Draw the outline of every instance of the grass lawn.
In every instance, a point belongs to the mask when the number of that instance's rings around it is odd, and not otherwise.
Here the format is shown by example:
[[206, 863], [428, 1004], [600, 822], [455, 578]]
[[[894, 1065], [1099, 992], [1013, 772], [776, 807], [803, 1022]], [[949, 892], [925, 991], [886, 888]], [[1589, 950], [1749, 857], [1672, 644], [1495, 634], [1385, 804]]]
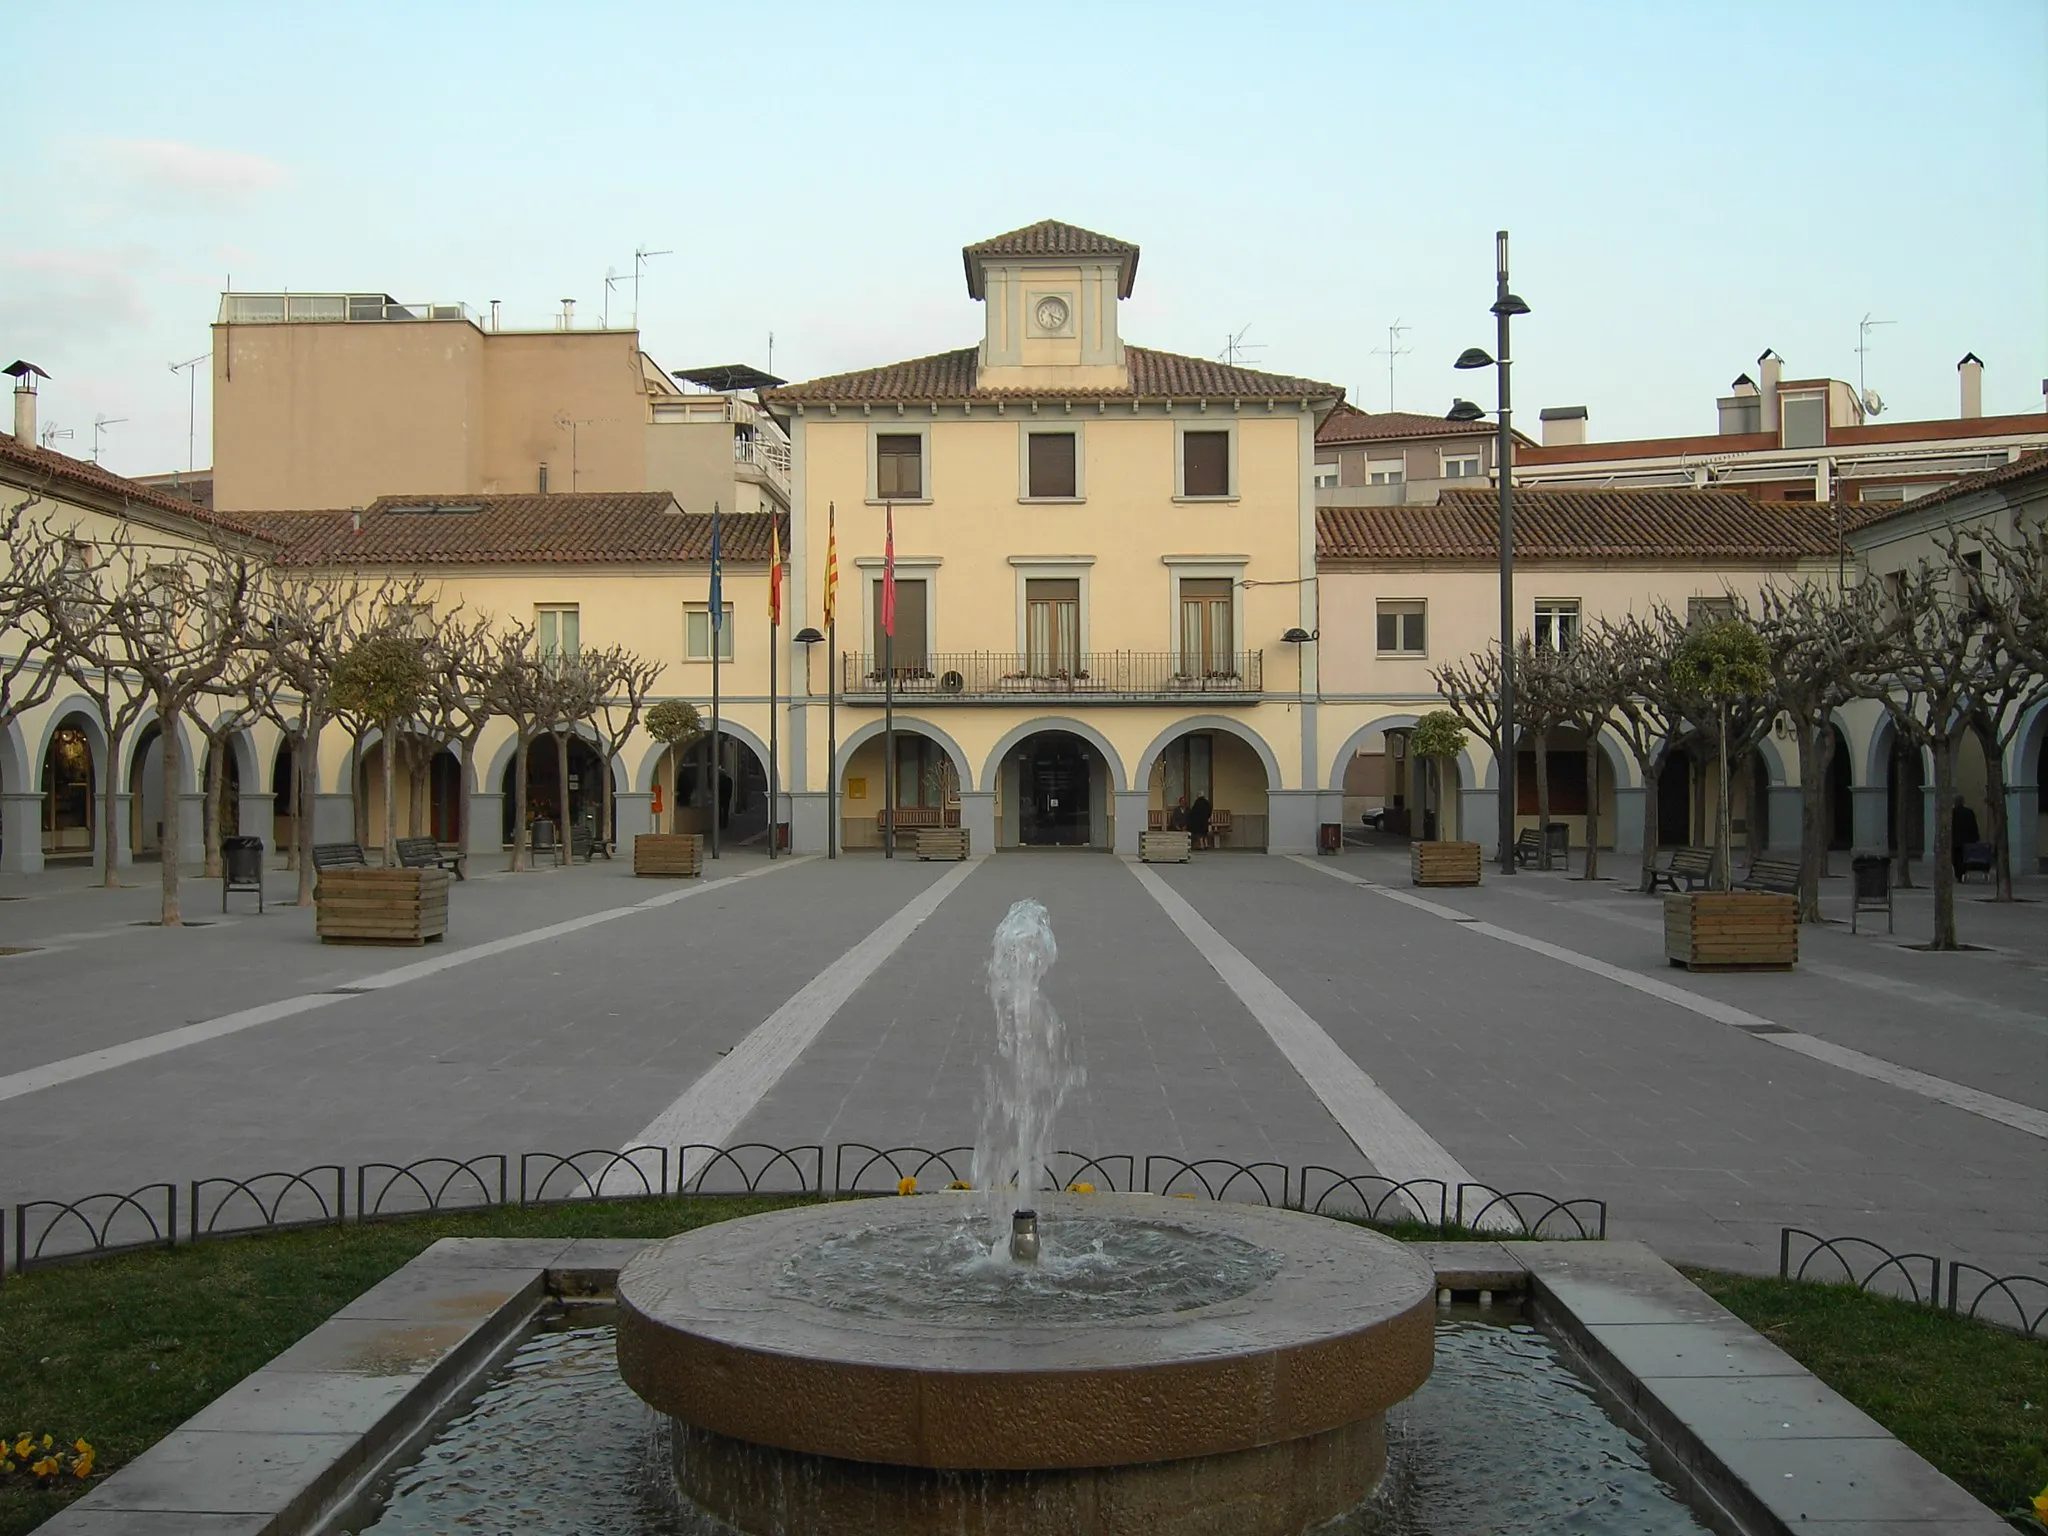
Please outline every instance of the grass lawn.
[[[0, 1300], [0, 1435], [51, 1433], [64, 1448], [83, 1436], [98, 1452], [98, 1473], [112, 1472], [441, 1237], [662, 1237], [710, 1222], [806, 1202], [803, 1197], [682, 1198], [628, 1202], [512, 1207], [216, 1241], [7, 1277]], [[20, 1474], [0, 1478], [0, 1536], [31, 1530], [83, 1490], [79, 1486], [41, 1491]]]
[[1798, 1283], [1689, 1268], [1688, 1277], [1993, 1510], [2008, 1515], [2019, 1511], [2048, 1484], [2048, 1341], [2026, 1339], [1940, 1311], [1842, 1286]]

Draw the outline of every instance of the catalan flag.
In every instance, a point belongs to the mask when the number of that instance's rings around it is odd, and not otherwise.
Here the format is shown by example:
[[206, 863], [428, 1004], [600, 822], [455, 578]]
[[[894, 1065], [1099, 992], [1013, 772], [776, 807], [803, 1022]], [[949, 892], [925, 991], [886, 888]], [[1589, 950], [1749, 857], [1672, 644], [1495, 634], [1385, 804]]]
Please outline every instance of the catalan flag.
[[769, 575], [769, 610], [772, 626], [779, 626], [782, 618], [783, 557], [779, 534], [779, 517], [771, 526], [771, 565]]
[[825, 580], [823, 600], [823, 623], [829, 631], [834, 624], [836, 619], [836, 597], [838, 586], [838, 572], [836, 548], [836, 503], [828, 503], [828, 545], [825, 562]]
[[890, 637], [894, 636], [896, 621], [896, 591], [893, 528], [893, 507], [885, 504], [885, 547], [882, 588], [881, 612], [883, 633]]

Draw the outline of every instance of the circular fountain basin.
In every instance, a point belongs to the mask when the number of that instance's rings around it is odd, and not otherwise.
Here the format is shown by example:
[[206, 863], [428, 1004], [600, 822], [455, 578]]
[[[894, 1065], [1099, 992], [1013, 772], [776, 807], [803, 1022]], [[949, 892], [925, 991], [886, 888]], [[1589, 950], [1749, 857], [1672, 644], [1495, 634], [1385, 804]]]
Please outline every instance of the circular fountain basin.
[[686, 1493], [745, 1532], [1303, 1531], [1368, 1497], [1384, 1468], [1383, 1413], [1427, 1380], [1433, 1353], [1434, 1275], [1391, 1239], [1335, 1221], [1257, 1207], [1110, 1194], [1037, 1197], [1046, 1255], [1034, 1272], [975, 1258], [988, 1227], [984, 1197], [966, 1193], [807, 1207], [709, 1226], [648, 1248], [619, 1275], [619, 1359], [628, 1386], [678, 1423], [676, 1466]]

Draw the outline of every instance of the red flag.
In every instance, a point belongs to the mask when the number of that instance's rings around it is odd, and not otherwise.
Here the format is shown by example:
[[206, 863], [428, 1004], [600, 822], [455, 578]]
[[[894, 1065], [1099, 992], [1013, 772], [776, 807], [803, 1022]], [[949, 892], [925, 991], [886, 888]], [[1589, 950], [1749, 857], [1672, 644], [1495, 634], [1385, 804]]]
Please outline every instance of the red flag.
[[772, 626], [780, 626], [782, 615], [783, 557], [779, 536], [779, 519], [771, 526], [771, 559], [769, 597], [769, 607]]
[[885, 553], [882, 588], [882, 627], [885, 635], [894, 637], [896, 620], [896, 587], [894, 570], [893, 507], [885, 505]]

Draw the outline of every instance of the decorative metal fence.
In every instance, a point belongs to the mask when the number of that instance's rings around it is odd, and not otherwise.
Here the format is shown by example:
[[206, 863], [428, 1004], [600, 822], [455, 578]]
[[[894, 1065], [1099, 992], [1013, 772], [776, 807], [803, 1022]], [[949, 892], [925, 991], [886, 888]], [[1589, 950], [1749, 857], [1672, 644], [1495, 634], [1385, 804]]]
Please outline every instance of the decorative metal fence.
[[1977, 1265], [1921, 1252], [1897, 1253], [1872, 1240], [1851, 1236], [1825, 1237], [1796, 1227], [1781, 1228], [1779, 1277], [1784, 1280], [1852, 1285], [1857, 1290], [1894, 1296], [2033, 1337], [2048, 1337], [2048, 1278], [2025, 1274], [1997, 1275]]
[[[224, 1237], [511, 1206], [672, 1196], [806, 1195], [825, 1199], [897, 1194], [907, 1178], [926, 1192], [972, 1181], [973, 1148], [880, 1147], [858, 1143], [785, 1147], [746, 1142], [729, 1146], [691, 1145], [426, 1158], [398, 1163], [325, 1164], [301, 1170], [157, 1183], [69, 1200], [31, 1200], [13, 1206], [11, 1249], [0, 1212], [0, 1273]], [[1320, 1166], [1130, 1154], [1092, 1155], [1061, 1149], [1044, 1166], [1044, 1186], [1258, 1204], [1386, 1225], [1416, 1223], [1438, 1229], [1487, 1225], [1489, 1237], [1602, 1238], [1607, 1233], [1604, 1201], [1427, 1181], [1400, 1182]]]

